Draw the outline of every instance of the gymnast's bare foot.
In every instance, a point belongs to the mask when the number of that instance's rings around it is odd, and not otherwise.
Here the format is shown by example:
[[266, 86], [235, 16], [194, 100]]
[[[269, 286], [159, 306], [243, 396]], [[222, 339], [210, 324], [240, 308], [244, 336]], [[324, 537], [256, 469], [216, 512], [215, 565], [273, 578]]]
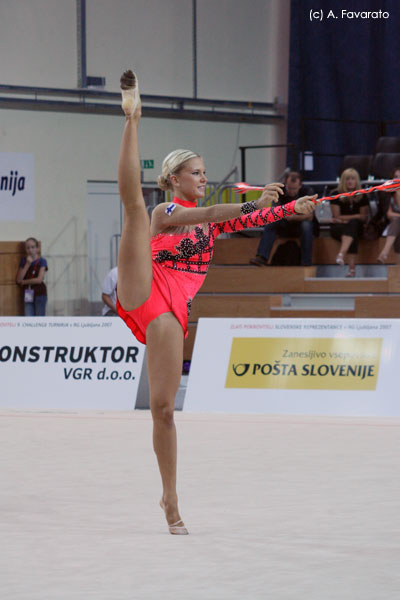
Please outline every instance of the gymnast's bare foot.
[[141, 103], [137, 77], [131, 70], [126, 70], [120, 78], [120, 84], [122, 95], [122, 108], [127, 118], [133, 117], [141, 118]]
[[168, 525], [169, 532], [174, 535], [188, 535], [188, 531], [180, 517], [177, 505], [177, 502], [170, 502], [163, 497], [160, 501], [160, 507], [164, 510]]

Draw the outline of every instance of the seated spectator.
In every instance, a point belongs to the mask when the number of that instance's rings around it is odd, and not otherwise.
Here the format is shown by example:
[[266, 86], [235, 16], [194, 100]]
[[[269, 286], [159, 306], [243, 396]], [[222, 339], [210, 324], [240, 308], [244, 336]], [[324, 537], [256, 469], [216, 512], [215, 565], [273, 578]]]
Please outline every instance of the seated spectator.
[[[348, 259], [349, 269], [346, 277], [355, 277], [355, 260], [358, 250], [358, 241], [363, 232], [363, 224], [367, 221], [369, 209], [368, 197], [364, 194], [357, 194], [350, 197], [342, 196], [335, 200], [331, 201], [332, 216], [330, 230], [331, 236], [341, 243], [339, 252], [336, 257], [336, 263], [344, 266], [346, 254], [348, 254]], [[358, 172], [354, 169], [350, 168], [342, 172], [338, 188], [334, 193], [351, 192], [361, 187], [360, 178]]]
[[30, 237], [25, 242], [26, 257], [23, 257], [20, 262], [16, 277], [16, 283], [24, 290], [24, 312], [25, 316], [45, 316], [47, 299], [47, 289], [44, 281], [44, 274], [48, 269], [47, 262], [43, 257], [39, 256], [39, 243], [37, 239]]
[[[314, 225], [313, 216], [296, 215], [292, 215], [279, 221], [265, 226], [260, 243], [257, 250], [257, 254], [255, 258], [250, 259], [250, 263], [259, 266], [265, 266], [268, 264], [271, 251], [276, 237], [284, 238], [297, 237], [301, 238], [301, 265], [308, 266], [312, 264], [312, 250], [314, 231]], [[276, 206], [285, 204], [300, 197], [307, 195], [307, 191], [302, 185], [302, 177], [300, 173], [296, 171], [290, 171], [286, 177], [285, 182], [284, 194], [277, 201]]]
[[116, 301], [117, 297], [116, 293], [117, 285], [117, 267], [110, 270], [104, 279], [102, 286], [102, 302], [103, 300], [102, 316], [117, 316]]
[[[397, 264], [400, 264], [400, 190], [396, 190], [390, 194], [390, 200], [386, 215], [389, 221], [389, 225], [387, 231], [387, 235], [385, 244], [377, 259], [378, 262], [385, 264], [387, 260], [390, 251], [393, 246], [396, 254], [396, 260]], [[400, 178], [400, 167], [395, 169], [391, 179], [396, 179]]]

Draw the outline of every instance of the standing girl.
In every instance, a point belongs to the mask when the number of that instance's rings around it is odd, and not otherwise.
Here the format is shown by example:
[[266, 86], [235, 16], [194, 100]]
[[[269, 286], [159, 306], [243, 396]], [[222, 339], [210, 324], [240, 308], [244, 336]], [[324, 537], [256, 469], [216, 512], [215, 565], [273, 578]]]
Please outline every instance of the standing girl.
[[45, 316], [47, 297], [47, 289], [44, 281], [44, 274], [48, 269], [47, 262], [43, 257], [39, 256], [39, 242], [35, 238], [31, 237], [26, 240], [25, 245], [26, 257], [21, 259], [17, 273], [16, 282], [23, 289], [24, 295], [24, 312], [25, 316]]

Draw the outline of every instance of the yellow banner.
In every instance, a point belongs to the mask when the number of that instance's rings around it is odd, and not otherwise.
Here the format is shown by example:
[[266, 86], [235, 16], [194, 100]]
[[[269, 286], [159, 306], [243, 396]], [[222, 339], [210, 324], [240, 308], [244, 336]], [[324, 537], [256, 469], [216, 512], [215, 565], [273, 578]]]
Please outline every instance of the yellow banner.
[[353, 390], [375, 390], [378, 377], [382, 338], [263, 338], [259, 337], [251, 338], [233, 338], [225, 388], [286, 389]]

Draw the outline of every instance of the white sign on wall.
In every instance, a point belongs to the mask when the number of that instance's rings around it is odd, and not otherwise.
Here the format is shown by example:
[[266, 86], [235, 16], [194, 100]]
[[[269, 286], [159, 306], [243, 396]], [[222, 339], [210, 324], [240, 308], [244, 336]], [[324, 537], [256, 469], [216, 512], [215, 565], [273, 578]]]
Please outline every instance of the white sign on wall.
[[214, 412], [376, 416], [400, 416], [400, 396], [396, 377], [400, 358], [400, 320], [370, 319], [200, 319], [198, 326], [184, 406], [184, 410]]
[[0, 408], [33, 409], [134, 410], [142, 366], [145, 346], [138, 342], [121, 319], [108, 317], [0, 317]]
[[34, 158], [33, 154], [23, 153], [12, 153], [0, 152], [0, 219], [3, 221], [33, 221], [35, 210], [34, 173]]

